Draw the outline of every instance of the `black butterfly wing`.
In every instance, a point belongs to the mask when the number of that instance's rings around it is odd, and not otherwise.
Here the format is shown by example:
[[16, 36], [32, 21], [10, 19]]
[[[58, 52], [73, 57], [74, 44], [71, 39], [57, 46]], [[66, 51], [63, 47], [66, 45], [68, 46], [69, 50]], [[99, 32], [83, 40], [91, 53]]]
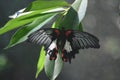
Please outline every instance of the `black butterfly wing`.
[[52, 42], [53, 41], [58, 38], [58, 37], [60, 34], [60, 30], [59, 29], [51, 28], [47, 28], [43, 29], [40, 29], [34, 32], [28, 36], [28, 41], [39, 45], [44, 45], [46, 49], [47, 48], [48, 48]]
[[34, 32], [28, 36], [28, 41], [39, 45], [45, 45], [45, 47], [48, 47], [52, 41], [52, 37], [53, 29], [49, 28], [50, 29], [40, 29]]
[[98, 38], [91, 34], [90, 33], [77, 31], [72, 30], [68, 30], [65, 32], [66, 38], [66, 43], [70, 43], [69, 44], [65, 44], [64, 48], [66, 52], [66, 55], [64, 52], [64, 55], [68, 56], [65, 58], [66, 57], [62, 57], [69, 60], [70, 63], [71, 61], [71, 59], [75, 57], [75, 54], [79, 52], [79, 49], [83, 49], [87, 48], [85, 49], [90, 48], [99, 48], [100, 47]]
[[46, 53], [50, 55], [50, 60], [55, 60], [57, 57], [58, 50], [57, 49], [56, 42], [57, 38], [60, 34], [60, 30], [59, 29], [49, 28], [44, 28], [46, 29], [41, 29], [37, 31], [36, 31], [30, 35], [28, 37], [28, 41], [39, 45], [43, 45], [45, 47]]
[[[100, 47], [98, 38], [91, 34], [90, 33], [77, 31], [72, 30], [68, 30], [64, 32], [66, 39], [66, 41], [64, 47], [64, 49], [62, 51], [62, 55], [63, 61], [67, 62], [69, 59], [69, 62], [71, 62], [71, 58], [74, 58], [76, 53], [78, 53], [79, 49], [90, 48], [98, 48]], [[50, 57], [50, 60], [55, 60], [57, 56], [58, 51], [57, 47], [57, 43], [56, 43], [58, 38], [61, 36], [65, 36], [63, 35], [61, 35], [61, 31], [59, 29], [49, 28], [44, 28], [46, 29], [41, 29], [31, 34], [28, 38], [29, 41], [40, 45], [44, 45], [45, 49], [48, 55], [49, 53]]]
[[[99, 39], [93, 35], [89, 33], [85, 32], [76, 31], [72, 30], [67, 39], [68, 39], [68, 40], [71, 44], [73, 49], [79, 49], [92, 48], [99, 48], [100, 47], [99, 43]], [[68, 32], [69, 31], [66, 31], [66, 35]]]

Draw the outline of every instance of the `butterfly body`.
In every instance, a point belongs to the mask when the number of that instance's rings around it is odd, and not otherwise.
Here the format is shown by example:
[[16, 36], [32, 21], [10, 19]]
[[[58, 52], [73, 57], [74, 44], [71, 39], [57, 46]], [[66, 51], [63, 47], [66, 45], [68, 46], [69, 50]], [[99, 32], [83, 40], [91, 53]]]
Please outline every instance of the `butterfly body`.
[[100, 47], [99, 42], [99, 40], [94, 36], [86, 32], [82, 32], [75, 30], [68, 30], [51, 28], [44, 28], [46, 29], [41, 29], [31, 34], [28, 38], [29, 41], [37, 44], [42, 45], [45, 47], [46, 53], [50, 55], [50, 60], [56, 60], [57, 56], [57, 55], [60, 51], [61, 55], [61, 56], [64, 62], [68, 62], [67, 61], [71, 62], [71, 59], [75, 57], [75, 54], [79, 52], [79, 49], [92, 48], [98, 48]]

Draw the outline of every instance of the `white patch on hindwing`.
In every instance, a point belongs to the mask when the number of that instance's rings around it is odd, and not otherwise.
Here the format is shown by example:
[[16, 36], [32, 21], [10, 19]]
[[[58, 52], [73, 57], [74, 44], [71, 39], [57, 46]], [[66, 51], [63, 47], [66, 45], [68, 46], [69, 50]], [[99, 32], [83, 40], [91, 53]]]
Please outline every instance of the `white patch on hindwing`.
[[52, 42], [48, 48], [48, 49], [47, 53], [50, 54], [52, 53], [49, 51], [51, 51], [55, 48], [57, 47], [56, 42], [58, 40], [56, 40], [52, 41]]
[[69, 41], [67, 39], [65, 43], [64, 49], [68, 52], [72, 51], [72, 48]]

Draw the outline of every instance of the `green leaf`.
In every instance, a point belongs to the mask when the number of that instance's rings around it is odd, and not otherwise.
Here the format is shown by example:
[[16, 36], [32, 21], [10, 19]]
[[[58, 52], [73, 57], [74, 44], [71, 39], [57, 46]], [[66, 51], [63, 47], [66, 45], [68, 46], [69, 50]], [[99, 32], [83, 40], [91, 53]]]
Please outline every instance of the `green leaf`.
[[60, 24], [59, 28], [60, 26], [60, 28], [65, 27], [65, 29], [70, 29], [79, 30], [79, 26], [81, 21], [85, 15], [86, 10], [87, 6], [87, 4], [88, 0], [75, 0], [75, 1], [72, 5], [70, 9], [68, 11], [64, 19]]
[[80, 23], [78, 29], [79, 31], [83, 31], [83, 28], [82, 23]]
[[0, 35], [1, 35], [7, 32], [19, 27], [30, 23], [32, 22], [37, 18], [45, 14], [48, 14], [54, 12], [58, 13], [59, 11], [59, 13], [63, 11], [65, 9], [63, 8], [55, 8], [57, 9], [52, 9], [48, 11], [44, 11], [44, 12], [40, 10], [34, 11], [29, 12], [29, 14], [26, 14], [22, 13], [25, 15], [20, 14], [22, 15], [18, 17], [9, 21], [8, 20], [8, 24], [7, 22], [6, 25], [4, 27], [0, 28]]
[[64, 14], [59, 14], [58, 17], [54, 23], [53, 22], [52, 28], [59, 28], [60, 23], [64, 16]]
[[48, 10], [56, 8], [69, 6], [69, 5], [66, 1], [62, 0], [39, 0], [32, 2], [26, 9], [25, 11], [29, 11], [40, 10]]
[[9, 48], [16, 45], [17, 44], [18, 44], [24, 41], [28, 38], [28, 35], [35, 31], [39, 29], [44, 25], [47, 23], [57, 15], [57, 13], [50, 13], [48, 14], [43, 14], [40, 16], [38, 17], [40, 18], [38, 18], [30, 24], [23, 27], [18, 30], [13, 36], [10, 41], [9, 45], [6, 47]]
[[8, 20], [8, 22], [4, 27], [0, 28], [0, 35], [1, 35], [9, 31], [24, 25], [30, 23], [35, 19], [41, 15], [35, 15], [37, 16], [33, 15], [26, 15], [28, 16], [25, 15], [20, 17], [10, 20], [9, 22]]
[[44, 66], [45, 59], [46, 53], [44, 49], [44, 48], [43, 46], [40, 52], [40, 55], [37, 66], [36, 79], [38, 77], [39, 73], [43, 70]]
[[49, 55], [46, 56], [45, 67], [44, 65], [45, 71], [50, 80], [55, 80], [56, 78], [60, 73], [62, 69], [63, 65], [63, 61], [60, 54], [59, 55], [58, 53], [57, 58], [55, 61], [51, 61], [49, 58]]

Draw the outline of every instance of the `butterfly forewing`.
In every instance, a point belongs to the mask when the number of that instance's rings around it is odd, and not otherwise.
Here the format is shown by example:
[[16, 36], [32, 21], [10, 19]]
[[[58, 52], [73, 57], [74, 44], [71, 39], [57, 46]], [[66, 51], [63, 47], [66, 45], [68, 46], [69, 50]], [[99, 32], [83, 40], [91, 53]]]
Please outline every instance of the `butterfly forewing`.
[[50, 45], [52, 41], [52, 36], [53, 38], [52, 33], [53, 35], [53, 29], [49, 28], [51, 29], [41, 29], [37, 31], [36, 31], [30, 35], [28, 36], [28, 40], [31, 42], [41, 45], [44, 45], [46, 47], [44, 48], [49, 47], [49, 45]]
[[60, 31], [58, 29], [48, 28], [44, 28], [46, 29], [41, 29], [37, 31], [36, 31], [29, 36], [28, 35], [28, 40], [31, 42], [41, 45], [43, 45], [45, 47], [46, 53], [50, 55], [50, 60], [55, 60], [57, 57], [58, 50], [57, 47], [57, 43], [56, 45], [57, 38], [60, 34]]
[[[74, 43], [77, 42], [79, 45], [78, 49], [79, 47], [79, 49], [90, 48], [99, 48], [100, 47], [99, 44], [99, 40], [94, 36], [86, 32], [74, 31], [73, 30], [73, 34], [71, 35], [73, 35], [72, 40], [73, 42], [70, 43]], [[74, 41], [75, 41], [75, 42], [74, 42]]]

